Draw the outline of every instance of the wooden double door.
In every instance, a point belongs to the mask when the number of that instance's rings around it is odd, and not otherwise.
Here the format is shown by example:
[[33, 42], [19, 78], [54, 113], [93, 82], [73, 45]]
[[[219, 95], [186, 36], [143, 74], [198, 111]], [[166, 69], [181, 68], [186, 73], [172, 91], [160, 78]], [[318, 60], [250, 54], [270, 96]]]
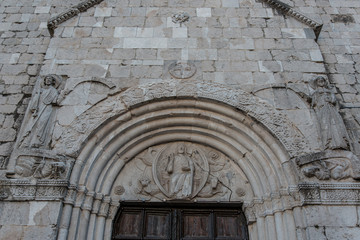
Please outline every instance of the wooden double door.
[[135, 204], [122, 204], [113, 224], [113, 230], [112, 239], [168, 239], [177, 240], [181, 239], [186, 240], [212, 239], [225, 240], [248, 240], [247, 226], [245, 218], [240, 206], [229, 205], [211, 204], [204, 205], [200, 204], [191, 205], [183, 204], [143, 204], [137, 203]]

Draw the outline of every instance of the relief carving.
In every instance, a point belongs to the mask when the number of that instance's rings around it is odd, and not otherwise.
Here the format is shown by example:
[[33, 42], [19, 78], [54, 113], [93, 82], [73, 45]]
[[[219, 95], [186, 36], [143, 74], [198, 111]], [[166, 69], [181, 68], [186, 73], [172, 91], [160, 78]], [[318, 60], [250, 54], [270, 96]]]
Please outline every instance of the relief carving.
[[168, 197], [179, 199], [188, 199], [193, 197], [199, 193], [199, 192], [204, 186], [207, 180], [209, 173], [209, 166], [207, 160], [202, 153], [200, 153], [201, 150], [194, 148], [186, 148], [185, 144], [179, 143], [176, 147], [170, 146], [162, 151], [153, 164], [153, 174], [155, 182], [163, 193]]
[[55, 106], [59, 106], [60, 102], [65, 98], [66, 92], [59, 89], [63, 86], [62, 82], [62, 78], [60, 76], [51, 74], [46, 76], [42, 81], [38, 90], [36, 91], [34, 96], [33, 96], [29, 105], [30, 112], [30, 116], [27, 121], [23, 136], [20, 141], [20, 147], [43, 148], [48, 148], [51, 139], [51, 135], [54, 123], [53, 124], [55, 112], [56, 111]]
[[330, 160], [320, 161], [313, 164], [309, 167], [303, 168], [303, 172], [306, 177], [315, 177], [321, 180], [335, 179], [336, 180], [343, 179], [351, 177], [351, 174], [350, 161], [346, 160], [338, 159], [332, 159]]
[[191, 78], [195, 74], [197, 69], [195, 65], [195, 64], [192, 63], [188, 61], [184, 62], [178, 61], [180, 62], [175, 62], [169, 65], [169, 72], [172, 77], [180, 79], [186, 79]]
[[[129, 184], [123, 186], [123, 192], [119, 194], [118, 189], [120, 185], [115, 186], [113, 191], [115, 195], [121, 195], [124, 198], [134, 199], [134, 196], [138, 199], [145, 201], [155, 199], [162, 201], [167, 200], [177, 200], [210, 199], [215, 197], [218, 199], [228, 200], [232, 197], [237, 198], [245, 197], [247, 189], [245, 182], [235, 171], [234, 166], [226, 156], [215, 150], [196, 144], [185, 142], [175, 142], [152, 147], [149, 148], [134, 158], [134, 160], [129, 162], [128, 170], [124, 170], [124, 174], [117, 180], [120, 184], [126, 182]], [[241, 186], [241, 195], [231, 193]], [[140, 176], [135, 179], [131, 176]]]
[[17, 161], [17, 164], [15, 168], [15, 173], [16, 175], [12, 178], [21, 177], [26, 178], [31, 177], [39, 179], [65, 179], [70, 168], [70, 163], [66, 163], [66, 160], [51, 159], [43, 157], [33, 156], [20, 156]]
[[320, 180], [331, 180], [329, 179], [338, 180], [352, 178], [356, 180], [360, 178], [359, 165], [359, 160], [355, 155], [350, 152], [346, 151], [329, 151], [315, 153], [299, 157], [296, 160], [297, 165], [301, 168], [301, 170], [305, 177], [310, 178], [314, 177]]
[[349, 139], [344, 122], [337, 108], [337, 102], [333, 88], [329, 84], [328, 80], [320, 76], [313, 80], [312, 85], [314, 91], [311, 95], [311, 105], [314, 109], [318, 120], [322, 141], [323, 149], [341, 149], [348, 150], [348, 139]]
[[172, 17], [172, 22], [175, 23], [179, 23], [180, 25], [185, 22], [189, 21], [190, 16], [189, 15], [188, 13], [184, 12], [178, 12], [180, 13], [173, 14]]

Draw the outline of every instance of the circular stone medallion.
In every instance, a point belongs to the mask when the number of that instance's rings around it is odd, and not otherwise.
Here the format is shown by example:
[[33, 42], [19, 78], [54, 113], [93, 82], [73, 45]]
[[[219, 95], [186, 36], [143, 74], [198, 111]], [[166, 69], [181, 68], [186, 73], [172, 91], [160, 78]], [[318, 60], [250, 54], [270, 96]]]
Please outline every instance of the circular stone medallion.
[[166, 145], [159, 152], [152, 165], [153, 177], [155, 182], [164, 195], [172, 199], [190, 199], [196, 196], [205, 185], [209, 175], [209, 164], [205, 156], [200, 148], [193, 144], [181, 142]]

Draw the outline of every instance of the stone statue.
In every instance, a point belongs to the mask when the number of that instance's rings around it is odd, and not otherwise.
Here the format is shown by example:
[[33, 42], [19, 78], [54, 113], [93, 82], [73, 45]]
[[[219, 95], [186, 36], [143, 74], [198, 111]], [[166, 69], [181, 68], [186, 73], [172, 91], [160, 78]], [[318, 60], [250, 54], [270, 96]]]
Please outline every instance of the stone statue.
[[313, 87], [315, 91], [311, 95], [311, 106], [314, 108], [319, 124], [323, 147], [323, 149], [348, 149], [348, 136], [343, 120], [336, 107], [337, 103], [334, 92], [332, 90], [327, 80], [323, 77], [317, 77], [313, 82]]
[[168, 157], [168, 161], [166, 171], [171, 176], [170, 179], [169, 190], [170, 194], [179, 198], [186, 198], [191, 196], [193, 188], [194, 170], [194, 164], [191, 158], [187, 156], [185, 147], [183, 144], [179, 144], [176, 154], [172, 154]]
[[41, 84], [39, 90], [35, 94], [30, 103], [30, 107], [31, 117], [26, 127], [24, 136], [22, 139], [21, 145], [27, 147], [39, 148], [40, 147], [46, 147], [49, 143], [49, 137], [51, 133], [53, 123], [54, 107], [60, 103], [64, 98], [65, 92], [58, 89], [62, 81], [61, 77], [56, 75], [47, 75]]

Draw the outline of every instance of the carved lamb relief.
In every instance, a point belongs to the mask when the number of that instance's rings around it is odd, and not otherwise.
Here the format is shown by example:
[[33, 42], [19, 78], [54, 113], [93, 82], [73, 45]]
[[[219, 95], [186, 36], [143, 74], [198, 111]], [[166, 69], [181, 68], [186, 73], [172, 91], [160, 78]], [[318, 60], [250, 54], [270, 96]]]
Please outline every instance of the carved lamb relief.
[[216, 150], [197, 144], [185, 142], [176, 142], [161, 145], [149, 148], [130, 161], [120, 174], [117, 180], [113, 191], [115, 195], [120, 195], [125, 200], [158, 200], [162, 201], [167, 200], [214, 200], [214, 199], [227, 201], [232, 200], [241, 200], [247, 193], [249, 187], [241, 170], [229, 159], [223, 154]]

